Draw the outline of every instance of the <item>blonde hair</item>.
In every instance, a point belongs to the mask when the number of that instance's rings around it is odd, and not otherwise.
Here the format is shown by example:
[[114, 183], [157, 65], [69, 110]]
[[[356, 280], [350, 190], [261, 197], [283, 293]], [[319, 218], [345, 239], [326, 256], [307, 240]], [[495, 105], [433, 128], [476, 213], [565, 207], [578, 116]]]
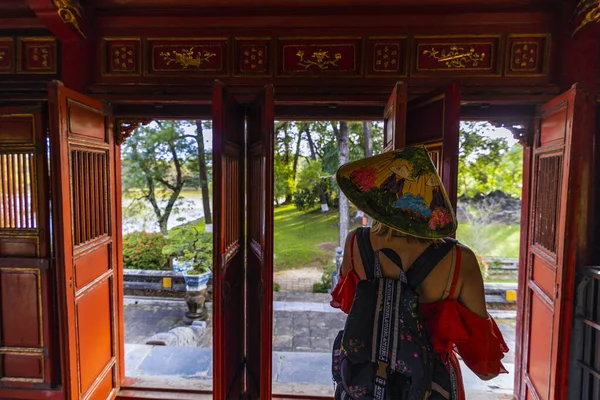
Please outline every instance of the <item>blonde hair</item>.
[[409, 242], [414, 241], [422, 243], [428, 243], [439, 244], [444, 243], [444, 239], [433, 239], [421, 238], [406, 234], [395, 229], [389, 227], [378, 221], [374, 221], [370, 231], [379, 236], [386, 236], [386, 240], [391, 240], [393, 236], [397, 237], [401, 237], [405, 238]]

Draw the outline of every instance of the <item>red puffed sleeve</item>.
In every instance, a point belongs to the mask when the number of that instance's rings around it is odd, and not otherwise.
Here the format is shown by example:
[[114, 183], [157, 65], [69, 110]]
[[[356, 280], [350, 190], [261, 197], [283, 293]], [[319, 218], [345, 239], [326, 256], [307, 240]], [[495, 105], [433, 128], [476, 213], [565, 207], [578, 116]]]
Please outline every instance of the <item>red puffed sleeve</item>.
[[347, 314], [350, 312], [355, 294], [357, 285], [360, 279], [354, 269], [354, 261], [353, 263], [354, 255], [354, 243], [356, 235], [356, 229], [350, 237], [350, 242], [349, 251], [351, 270], [341, 277], [336, 286], [331, 294], [332, 298], [330, 304], [332, 307], [340, 309]]
[[332, 307], [340, 309], [347, 314], [350, 312], [359, 278], [353, 268], [346, 275], [342, 276], [331, 294], [332, 298], [330, 303]]
[[483, 318], [475, 314], [455, 300], [446, 300], [437, 303], [421, 304], [420, 309], [426, 329], [437, 354], [442, 356], [453, 350], [453, 346], [465, 363], [472, 371], [481, 376], [495, 375], [508, 372], [501, 363], [504, 354], [509, 350], [497, 325], [492, 317]]
[[469, 339], [456, 341], [455, 343], [457, 351], [460, 355], [465, 363], [472, 371], [481, 376], [496, 375], [507, 372], [501, 362], [504, 355], [509, 349], [505, 342], [501, 332], [496, 323], [492, 317], [482, 318], [472, 312], [459, 304], [458, 309]]

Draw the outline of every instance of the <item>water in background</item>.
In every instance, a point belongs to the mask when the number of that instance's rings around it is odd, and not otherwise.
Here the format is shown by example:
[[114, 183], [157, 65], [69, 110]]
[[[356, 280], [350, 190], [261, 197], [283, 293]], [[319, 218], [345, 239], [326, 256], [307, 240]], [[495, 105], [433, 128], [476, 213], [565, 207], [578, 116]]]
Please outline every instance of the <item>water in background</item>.
[[[139, 231], [146, 232], [158, 232], [160, 231], [156, 216], [147, 200], [139, 200], [123, 197], [122, 201], [123, 213], [123, 219], [122, 230], [123, 234]], [[172, 228], [185, 223], [202, 218], [204, 216], [203, 209], [201, 191], [186, 191], [181, 195], [176, 207], [173, 210], [168, 222], [168, 229]], [[164, 207], [167, 201], [166, 198], [158, 201], [160, 207]]]

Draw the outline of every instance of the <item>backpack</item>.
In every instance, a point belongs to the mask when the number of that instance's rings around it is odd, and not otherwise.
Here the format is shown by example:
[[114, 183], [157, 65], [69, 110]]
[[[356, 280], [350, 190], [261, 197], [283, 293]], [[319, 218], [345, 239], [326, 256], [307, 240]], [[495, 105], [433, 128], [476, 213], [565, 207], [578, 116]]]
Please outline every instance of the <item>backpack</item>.
[[[458, 242], [452, 239], [445, 239], [445, 243], [437, 245], [433, 244], [417, 258], [408, 272], [404, 273], [401, 260], [397, 253], [387, 247], [374, 252], [369, 237], [370, 228], [359, 228], [356, 232], [356, 238], [367, 279], [359, 281], [352, 306], [343, 330], [339, 332], [334, 342], [332, 358], [332, 371], [335, 384], [335, 399], [384, 400], [388, 399], [411, 400], [436, 399], [448, 399], [455, 398], [451, 393], [453, 370], [433, 352], [433, 348], [426, 334], [418, 308], [419, 297], [415, 290], [439, 262]], [[382, 253], [398, 266], [401, 272], [399, 280], [383, 278], [379, 257]]]

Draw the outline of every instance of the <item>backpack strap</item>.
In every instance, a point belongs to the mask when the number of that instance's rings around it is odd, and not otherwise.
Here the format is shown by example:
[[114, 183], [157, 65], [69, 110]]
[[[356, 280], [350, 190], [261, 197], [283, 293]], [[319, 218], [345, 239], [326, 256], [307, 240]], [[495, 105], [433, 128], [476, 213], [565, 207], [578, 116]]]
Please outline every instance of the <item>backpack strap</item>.
[[366, 278], [370, 280], [375, 278], [374, 251], [370, 239], [370, 227], [361, 227], [357, 229], [356, 238], [363, 267], [365, 271]]
[[416, 259], [407, 273], [408, 284], [413, 288], [418, 287], [441, 260], [455, 247], [458, 242], [454, 239], [446, 238], [444, 243], [439, 245], [432, 244]]

